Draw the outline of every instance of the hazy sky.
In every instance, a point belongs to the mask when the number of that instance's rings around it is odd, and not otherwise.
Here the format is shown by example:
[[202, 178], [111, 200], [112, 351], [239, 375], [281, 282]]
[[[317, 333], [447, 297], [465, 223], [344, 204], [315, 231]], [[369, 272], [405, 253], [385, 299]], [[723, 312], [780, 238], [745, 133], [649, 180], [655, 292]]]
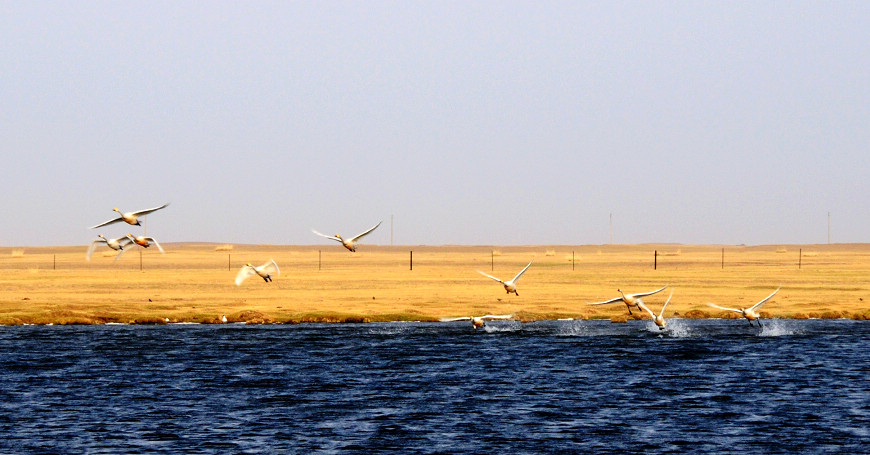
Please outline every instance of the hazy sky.
[[731, 244], [826, 243], [828, 211], [833, 242], [868, 242], [870, 221], [870, 2], [696, 2], [448, 2], [71, 2], [24, 2], [0, 0], [0, 151], [3, 163], [0, 246], [85, 245], [99, 233], [113, 237], [142, 230], [119, 224], [93, 231], [87, 228], [113, 217], [113, 206], [129, 212], [171, 202], [171, 206], [150, 216], [147, 231], [162, 243], [177, 241], [290, 244], [327, 243], [309, 230], [354, 235], [384, 219], [366, 243], [390, 244], [390, 216], [394, 216], [395, 244], [597, 244], [609, 242], [608, 217], [612, 212], [614, 243], [666, 242]]

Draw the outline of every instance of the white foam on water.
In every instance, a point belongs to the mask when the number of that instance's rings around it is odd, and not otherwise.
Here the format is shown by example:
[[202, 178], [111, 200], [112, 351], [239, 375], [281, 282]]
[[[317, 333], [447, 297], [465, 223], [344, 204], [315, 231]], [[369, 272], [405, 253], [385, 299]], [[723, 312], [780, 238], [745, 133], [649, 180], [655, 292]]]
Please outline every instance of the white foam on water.
[[793, 327], [791, 321], [776, 319], [762, 319], [762, 329], [758, 335], [766, 337], [787, 336], [799, 334], [802, 333], [797, 328]]
[[505, 332], [513, 332], [522, 330], [522, 323], [517, 321], [506, 324], [504, 323], [497, 324], [487, 323], [483, 328], [484, 331], [488, 333]]

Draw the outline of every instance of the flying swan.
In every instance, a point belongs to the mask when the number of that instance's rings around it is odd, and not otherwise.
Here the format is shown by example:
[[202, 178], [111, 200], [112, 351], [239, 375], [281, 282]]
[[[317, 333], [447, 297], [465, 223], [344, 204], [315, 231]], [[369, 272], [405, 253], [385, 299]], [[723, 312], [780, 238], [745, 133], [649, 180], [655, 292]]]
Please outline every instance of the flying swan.
[[323, 234], [313, 229], [312, 230], [314, 233], [325, 238], [326, 238], [340, 242], [345, 248], [352, 252], [356, 252], [356, 242], [377, 228], [382, 222], [381, 221], [371, 228], [364, 232], [356, 236], [349, 239], [344, 239], [341, 235], [337, 234], [335, 236], [331, 236]]
[[669, 286], [667, 285], [655, 291], [642, 293], [630, 294], [625, 294], [619, 289], [621, 296], [602, 302], [588, 303], [592, 305], [601, 305], [619, 302], [625, 303], [628, 308], [629, 313], [632, 314], [631, 307], [638, 307], [638, 302], [642, 302], [641, 297], [652, 295], [665, 289]]
[[280, 271], [278, 265], [271, 258], [270, 261], [260, 266], [254, 266], [250, 263], [245, 264], [239, 271], [235, 279], [235, 284], [238, 286], [250, 276], [257, 275], [264, 279], [267, 283], [272, 281], [272, 274], [279, 275]]
[[140, 217], [161, 209], [166, 207], [170, 204], [167, 203], [161, 206], [149, 209], [132, 212], [121, 212], [118, 208], [114, 208], [113, 211], [118, 212], [121, 216], [105, 222], [91, 227], [92, 229], [123, 221], [131, 225], [141, 225], [137, 219]]
[[638, 307], [646, 311], [651, 317], [654, 323], [658, 326], [660, 330], [665, 330], [666, 322], [663, 316], [665, 309], [671, 299], [673, 294], [673, 289], [670, 295], [665, 303], [662, 308], [659, 314], [657, 315], [651, 310], [641, 301], [638, 302]]
[[501, 283], [508, 294], [513, 293], [518, 296], [516, 285], [517, 282], [520, 278], [530, 266], [533, 263], [531, 262], [523, 269], [512, 279], [507, 281], [503, 281], [496, 277], [487, 274], [479, 270], [478, 271], [480, 274]]
[[102, 234], [98, 234], [99, 238], [94, 240], [89, 247], [87, 252], [86, 259], [90, 261], [93, 253], [95, 250], [98, 244], [105, 244], [112, 249], [120, 252], [115, 259], [116, 261], [123, 253], [125, 248], [133, 242], [126, 236], [115, 239], [107, 239]]
[[449, 322], [465, 320], [470, 320], [474, 329], [481, 328], [485, 326], [485, 321], [488, 320], [495, 320], [493, 319], [504, 320], [510, 319], [515, 315], [511, 314], [512, 315], [488, 315], [473, 317], [474, 316], [451, 318], [443, 318], [439, 321], [444, 322]]
[[762, 326], [758, 312], [760, 308], [778, 292], [781, 288], [777, 288], [775, 291], [761, 301], [746, 309], [742, 308], [737, 309], [722, 307], [712, 303], [707, 304], [711, 306], [723, 310], [741, 313], [748, 321], [751, 327], [753, 320], [757, 322], [760, 328]]

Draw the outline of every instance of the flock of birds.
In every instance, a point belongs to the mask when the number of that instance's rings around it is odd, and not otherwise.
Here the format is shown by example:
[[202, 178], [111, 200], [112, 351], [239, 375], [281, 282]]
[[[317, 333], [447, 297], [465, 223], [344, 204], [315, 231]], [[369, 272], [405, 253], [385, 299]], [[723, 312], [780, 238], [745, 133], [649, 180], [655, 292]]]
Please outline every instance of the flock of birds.
[[[589, 303], [591, 305], [603, 305], [623, 302], [632, 316], [632, 307], [646, 312], [661, 331], [666, 327], [664, 312], [673, 295], [673, 289], [658, 314], [651, 310], [641, 298], [656, 294], [666, 289], [668, 285], [649, 292], [626, 294], [620, 289], [616, 289], [621, 295], [605, 301]], [[119, 238], [109, 239], [100, 234], [89, 246], [86, 257], [89, 262], [96, 247], [103, 244], [118, 252], [114, 259], [116, 262], [127, 249], [138, 247], [147, 248], [153, 243], [162, 254], [166, 252], [152, 236], [136, 236], [129, 233]], [[238, 272], [234, 282], [238, 287], [248, 278], [255, 275], [260, 277], [266, 282], [272, 282], [272, 275], [281, 275], [277, 262], [271, 259], [258, 267], [247, 262]], [[158, 207], [132, 212], [122, 212], [117, 208], [112, 209], [120, 216], [91, 227], [93, 229], [122, 222], [132, 226], [142, 226], [138, 218], [167, 207], [169, 202]], [[747, 308], [727, 308], [709, 302], [709, 306], [722, 310], [740, 313], [752, 325], [753, 320], [761, 327], [760, 308], [776, 294], [780, 288], [757, 303]], [[356, 252], [358, 241], [379, 227], [381, 222], [365, 231], [351, 238], [344, 238], [339, 234], [329, 236], [312, 229], [312, 232], [322, 237], [339, 242], [345, 248], [351, 252]], [[442, 318], [442, 322], [470, 320], [474, 329], [484, 327], [487, 320], [507, 320], [513, 318], [514, 314], [500, 315], [468, 316], [452, 318]], [[478, 270], [480, 274], [500, 283], [508, 294], [518, 295], [517, 284], [519, 280], [532, 264], [530, 261], [524, 268], [511, 279], [506, 281]], [[222, 315], [222, 320], [226, 323], [226, 317]]]

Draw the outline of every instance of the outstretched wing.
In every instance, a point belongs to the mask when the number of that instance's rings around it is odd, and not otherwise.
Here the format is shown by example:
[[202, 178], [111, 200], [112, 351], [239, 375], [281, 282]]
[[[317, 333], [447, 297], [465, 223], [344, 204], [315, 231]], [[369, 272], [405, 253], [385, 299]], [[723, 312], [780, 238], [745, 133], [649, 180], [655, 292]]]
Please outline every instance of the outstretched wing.
[[102, 223], [91, 227], [90, 229], [93, 229], [111, 224], [123, 221], [123, 217], [118, 217]]
[[497, 319], [504, 320], [513, 318], [515, 316], [512, 314], [508, 315], [486, 315], [479, 317], [482, 319]]
[[623, 301], [623, 297], [617, 297], [615, 298], [601, 302], [589, 303], [587, 304], [594, 305], [601, 305], [614, 303]]
[[739, 309], [737, 309], [722, 307], [718, 305], [712, 303], [708, 303], [709, 306], [723, 310], [736, 312], [738, 313], [742, 313], [743, 311]]
[[333, 236], [326, 235], [319, 232], [313, 229], [312, 228], [312, 232], [322, 237], [330, 239], [335, 241], [342, 242], [342, 240], [337, 237]]
[[97, 239], [92, 242], [87, 251], [86, 259], [90, 262], [93, 253], [96, 248], [97, 244], [102, 243], [107, 243], [106, 240], [102, 239]]
[[458, 317], [456, 318], [442, 318], [441, 317], [440, 322], [450, 322], [457, 321], [470, 320], [473, 318], [469, 317]]
[[276, 275], [280, 275], [280, 271], [278, 266], [272, 258], [270, 261], [262, 265], [259, 269], [269, 275], [275, 274]]
[[655, 294], [667, 288], [668, 286], [669, 285], [665, 285], [665, 286], [661, 288], [654, 291], [643, 293], [641, 293], [633, 294], [634, 297], [643, 297]]
[[654, 312], [645, 305], [642, 301], [638, 301], [638, 302], [637, 306], [648, 313], [654, 321], [656, 316], [655, 316]]
[[495, 277], [487, 274], [479, 270], [477, 270], [477, 272], [484, 276], [499, 282], [503, 284], [504, 282], [498, 278]]
[[165, 254], [165, 252], [158, 242], [152, 237], [146, 237], [146, 240], [148, 240], [154, 244], [162, 254]]
[[381, 221], [371, 228], [364, 232], [359, 234], [351, 239], [351, 242], [354, 242], [367, 235], [378, 227], [379, 227], [382, 222], [383, 221]]
[[760, 308], [762, 306], [776, 294], [780, 289], [781, 288], [777, 288], [777, 290], [776, 290], [764, 299], [757, 303], [751, 307], [751, 310], [756, 310]]
[[672, 290], [667, 300], [663, 306], [660, 312], [660, 316], [663, 316], [663, 314], [665, 310], [666, 307], [670, 301], [673, 295], [673, 290]]
[[120, 258], [127, 250], [126, 248], [122, 248], [115, 257], [114, 262], [118, 261]]
[[141, 216], [146, 215], [157, 210], [167, 207], [170, 203], [167, 203], [163, 205], [158, 207], [133, 212], [132, 215], [137, 216]]
[[530, 263], [521, 271], [514, 277], [512, 281], [515, 283], [519, 280], [521, 276], [525, 273], [527, 269], [531, 266], [532, 262], [530, 260]]
[[235, 279], [235, 285], [240, 286], [243, 281], [249, 277], [256, 274], [256, 271], [251, 267], [244, 265], [239, 271]]

